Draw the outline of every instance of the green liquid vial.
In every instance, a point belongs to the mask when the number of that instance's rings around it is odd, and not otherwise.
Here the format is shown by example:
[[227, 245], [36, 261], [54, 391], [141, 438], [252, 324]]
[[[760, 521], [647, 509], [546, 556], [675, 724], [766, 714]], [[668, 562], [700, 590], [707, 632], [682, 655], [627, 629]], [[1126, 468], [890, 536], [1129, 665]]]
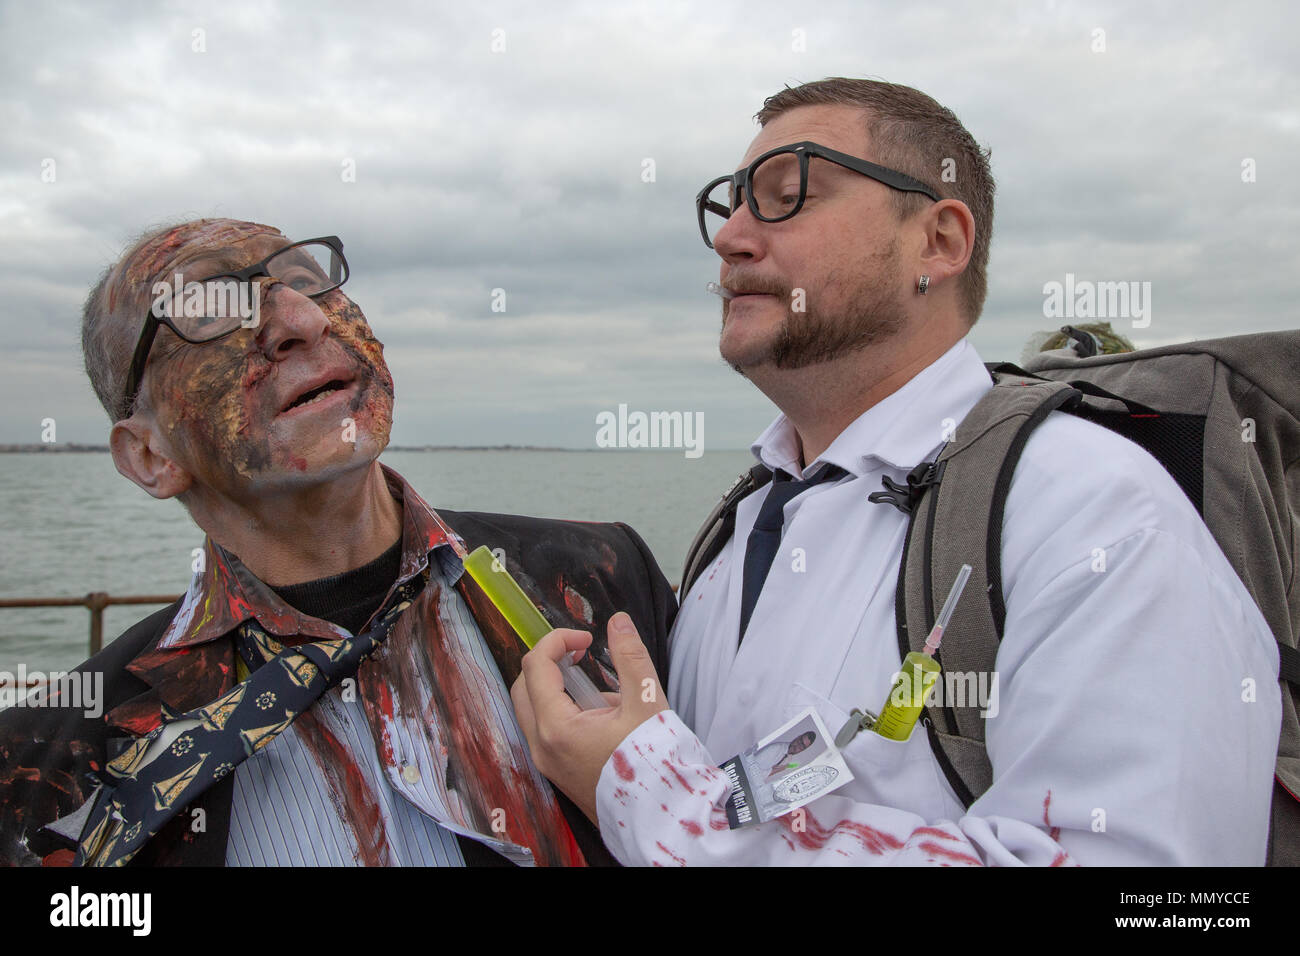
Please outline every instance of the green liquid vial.
[[552, 630], [551, 626], [514, 579], [496, 559], [492, 552], [485, 546], [479, 546], [464, 559], [464, 567], [513, 628], [530, 650], [539, 640]]
[[905, 657], [903, 666], [877, 719], [870, 729], [889, 739], [904, 741], [908, 739], [930, 692], [938, 677], [941, 669], [939, 664], [933, 657], [914, 650]]

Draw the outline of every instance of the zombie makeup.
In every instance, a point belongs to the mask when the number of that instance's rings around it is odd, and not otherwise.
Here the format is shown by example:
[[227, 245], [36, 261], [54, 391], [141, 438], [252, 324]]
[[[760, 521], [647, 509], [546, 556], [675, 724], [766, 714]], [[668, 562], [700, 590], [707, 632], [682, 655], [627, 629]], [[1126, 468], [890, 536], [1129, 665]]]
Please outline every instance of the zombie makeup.
[[[161, 329], [145, 380], [158, 417], [184, 466], [203, 484], [213, 483], [228, 490], [299, 483], [304, 472], [319, 476], [321, 468], [371, 460], [387, 445], [392, 416], [393, 383], [381, 350], [360, 309], [337, 289], [310, 300], [276, 280], [261, 279], [261, 326], [198, 345], [183, 342]], [[126, 271], [145, 285], [166, 280], [188, 263], [208, 272], [240, 267], [268, 255], [288, 240], [268, 227], [222, 220], [180, 228], [157, 238], [133, 257]]]

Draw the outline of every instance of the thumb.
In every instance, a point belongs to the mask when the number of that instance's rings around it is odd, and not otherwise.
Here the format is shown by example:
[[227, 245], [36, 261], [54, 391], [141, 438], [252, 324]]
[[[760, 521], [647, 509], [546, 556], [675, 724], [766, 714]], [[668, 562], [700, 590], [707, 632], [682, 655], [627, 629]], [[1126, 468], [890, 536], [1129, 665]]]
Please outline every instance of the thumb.
[[635, 699], [645, 700], [647, 688], [652, 688], [650, 702], [657, 702], [662, 696], [652, 660], [630, 616], [624, 612], [619, 612], [610, 619], [607, 630], [610, 655], [617, 674], [620, 686], [625, 693], [637, 695]]

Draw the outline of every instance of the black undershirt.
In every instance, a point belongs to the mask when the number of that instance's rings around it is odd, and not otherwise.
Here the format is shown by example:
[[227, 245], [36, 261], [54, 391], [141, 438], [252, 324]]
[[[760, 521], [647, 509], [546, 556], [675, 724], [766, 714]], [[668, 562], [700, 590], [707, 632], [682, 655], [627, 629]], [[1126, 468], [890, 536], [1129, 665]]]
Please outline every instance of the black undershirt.
[[[337, 575], [299, 584], [271, 588], [279, 597], [292, 607], [304, 613], [340, 626], [355, 634], [361, 630], [379, 608], [399, 574], [402, 554], [402, 542], [400, 538], [394, 545], [374, 560], [356, 569]], [[456, 834], [466, 866], [513, 866], [510, 861], [479, 842]]]
[[394, 545], [374, 560], [358, 568], [341, 574], [304, 583], [271, 588], [279, 597], [292, 607], [304, 613], [343, 627], [353, 634], [358, 633], [378, 609], [398, 575], [402, 556], [401, 538]]

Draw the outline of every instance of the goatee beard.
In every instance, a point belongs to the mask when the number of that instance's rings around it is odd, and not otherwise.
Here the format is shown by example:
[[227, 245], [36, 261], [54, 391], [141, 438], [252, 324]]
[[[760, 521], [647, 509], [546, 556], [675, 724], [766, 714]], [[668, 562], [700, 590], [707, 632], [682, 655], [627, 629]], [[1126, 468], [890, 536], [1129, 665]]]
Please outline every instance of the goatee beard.
[[[832, 311], [821, 308], [818, 302], [800, 298], [805, 309], [796, 312], [791, 303], [766, 353], [742, 366], [735, 362], [728, 362], [734, 370], [743, 375], [743, 368], [769, 364], [778, 369], [799, 369], [844, 357], [894, 337], [906, 329], [907, 319], [893, 279], [898, 273], [898, 243], [896, 239], [887, 249], [872, 255], [862, 262], [859, 281], [842, 281], [839, 275], [829, 275], [822, 289], [848, 289], [848, 303], [843, 309]], [[755, 291], [774, 291], [763, 287]]]

